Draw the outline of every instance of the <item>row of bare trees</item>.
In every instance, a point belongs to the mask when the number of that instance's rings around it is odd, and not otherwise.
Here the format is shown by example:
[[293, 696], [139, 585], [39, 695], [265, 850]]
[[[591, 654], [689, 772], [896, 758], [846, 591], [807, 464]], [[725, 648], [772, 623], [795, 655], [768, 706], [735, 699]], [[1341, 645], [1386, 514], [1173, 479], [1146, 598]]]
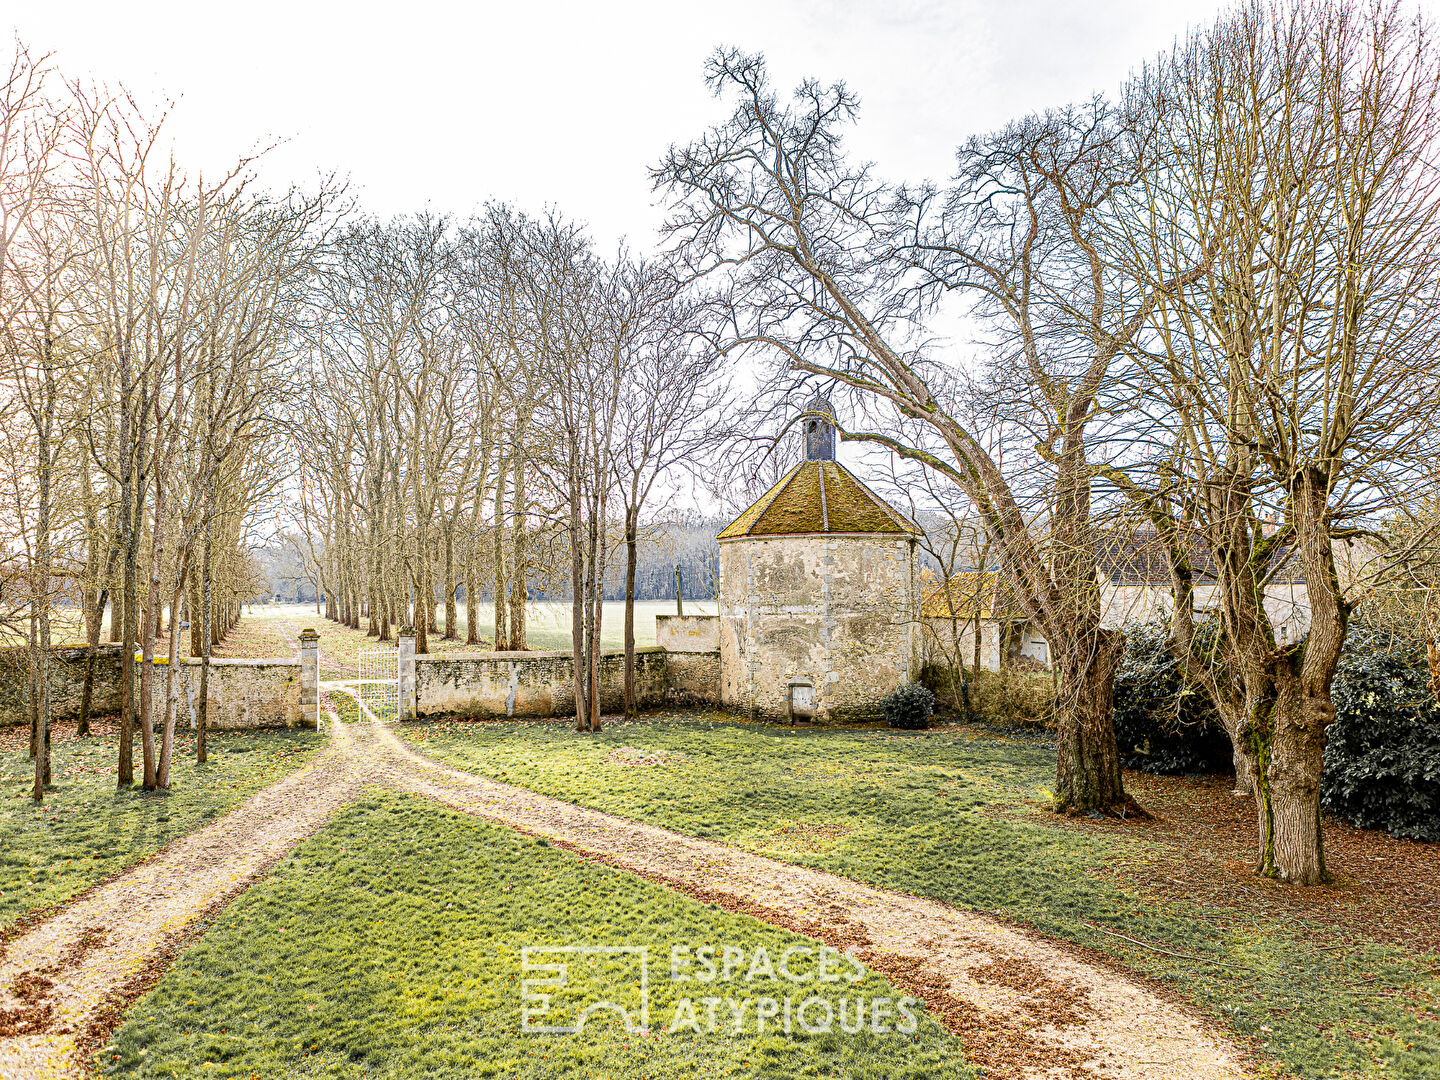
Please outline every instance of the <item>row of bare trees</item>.
[[626, 707], [634, 707], [633, 585], [644, 516], [718, 437], [716, 411], [723, 392], [702, 311], [671, 267], [629, 257], [601, 258], [581, 228], [553, 212], [534, 218], [506, 205], [492, 205], [478, 218], [459, 223], [428, 215], [354, 223], [332, 238], [318, 258], [308, 326], [308, 383], [289, 419], [299, 464], [294, 511], [297, 541], [332, 619], [387, 641], [402, 627], [413, 627], [418, 651], [427, 652], [432, 637], [460, 638], [459, 609], [463, 595], [466, 643], [482, 644], [481, 597], [493, 600], [493, 648], [526, 650], [526, 602], [534, 588], [571, 593], [578, 728], [599, 728], [599, 662], [604, 590], [619, 548], [626, 554]]
[[246, 159], [220, 178], [190, 177], [160, 149], [160, 121], [121, 92], [64, 79], [49, 62], [18, 45], [0, 96], [0, 280], [0, 388], [6, 452], [1, 634], [27, 646], [36, 799], [49, 781], [51, 645], [83, 635], [90, 647], [79, 730], [88, 731], [96, 647], [108, 613], [111, 640], [121, 645], [119, 783], [134, 781], [134, 736], [139, 733], [145, 787], [168, 787], [181, 691], [174, 664], [156, 665], [156, 654], [179, 656], [181, 621], [192, 623], [190, 649], [204, 656], [197, 699], [197, 752], [203, 761], [210, 647], [238, 617], [239, 605], [256, 587], [247, 535], [284, 475], [275, 408], [286, 382], [318, 228], [330, 196], [270, 198], [252, 192]]
[[[856, 422], [846, 433], [945, 478], [983, 527], [987, 553], [1027, 620], [1049, 640], [1057, 681], [1058, 810], [1130, 813], [1136, 809], [1123, 789], [1110, 712], [1112, 680], [1124, 635], [1104, 625], [1096, 560], [1104, 517], [1129, 518], [1166, 548], [1174, 577], [1173, 649], [1224, 716], [1257, 808], [1259, 872], [1299, 884], [1325, 880], [1318, 800], [1326, 726], [1335, 715], [1329, 689], [1351, 609], [1361, 594], [1427, 545], [1428, 529], [1410, 530], [1400, 545], [1385, 521], [1433, 501], [1440, 380], [1437, 150], [1440, 68], [1427, 23], [1387, 1], [1299, 0], [1292, 4], [1243, 3], [1134, 75], [1121, 96], [1030, 116], [958, 148], [955, 175], [945, 186], [896, 187], [846, 156], [842, 138], [859, 105], [847, 86], [806, 82], [783, 101], [759, 57], [722, 50], [708, 68], [712, 89], [737, 101], [732, 117], [689, 145], [673, 147], [653, 175], [672, 205], [668, 234], [692, 270], [723, 289], [736, 333], [725, 345], [773, 360], [779, 381], [803, 373], [848, 394]], [[1311, 630], [1301, 642], [1278, 639], [1264, 600], [1267, 581], [1285, 564], [1304, 567]], [[1202, 567], [1218, 587], [1219, 654], [1198, 647], [1191, 591]], [[936, 315], [965, 318], [985, 348], [973, 364], [935, 334]], [[1336, 542], [1366, 537], [1365, 556], [1337, 566]]]

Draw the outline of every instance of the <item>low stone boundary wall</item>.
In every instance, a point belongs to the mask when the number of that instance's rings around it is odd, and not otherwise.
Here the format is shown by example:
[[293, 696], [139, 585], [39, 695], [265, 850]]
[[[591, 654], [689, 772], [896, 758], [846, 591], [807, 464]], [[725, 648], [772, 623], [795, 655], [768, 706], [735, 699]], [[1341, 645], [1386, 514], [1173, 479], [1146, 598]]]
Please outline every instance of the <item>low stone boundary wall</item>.
[[721, 680], [720, 657], [718, 650], [714, 652], [680, 653], [666, 652], [667, 702], [679, 705], [719, 705]]
[[[52, 717], [57, 720], [74, 720], [79, 716], [86, 665], [92, 651], [88, 645], [52, 648], [49, 678]], [[26, 696], [29, 664], [27, 647], [0, 649], [0, 726], [27, 723]], [[122, 648], [119, 644], [102, 644], [94, 649], [94, 674], [92, 688], [91, 715], [104, 715], [119, 711], [120, 668]]]
[[712, 615], [656, 615], [656, 645], [666, 650], [667, 701], [680, 705], [719, 704], [721, 688], [719, 617]]
[[[266, 727], [317, 726], [314, 663], [312, 654], [308, 693], [302, 685], [302, 659], [293, 658], [257, 659], [211, 659], [208, 686], [208, 725], [213, 731]], [[53, 648], [50, 671], [52, 722], [78, 719], [86, 661], [91, 651], [87, 646]], [[0, 649], [0, 726], [30, 723], [26, 709], [27, 649]], [[91, 716], [103, 716], [119, 712], [121, 645], [101, 645], [96, 649]], [[185, 657], [177, 669], [179, 727], [191, 727], [198, 721], [198, 693], [202, 660]], [[156, 657], [150, 698], [157, 709], [163, 705], [168, 658]], [[136, 687], [139, 691], [140, 663], [136, 661]]]
[[[465, 655], [424, 655], [415, 657], [415, 713], [420, 717], [438, 715], [550, 717], [574, 713], [574, 671], [571, 652], [548, 651], [544, 652], [501, 652]], [[636, 648], [636, 701], [642, 708], [662, 704], [667, 700], [667, 651], [661, 647]], [[602, 711], [613, 713], [623, 710], [624, 652], [606, 652], [601, 655], [600, 670]]]
[[[297, 659], [212, 659], [207, 687], [208, 695], [207, 719], [210, 730], [237, 730], [249, 728], [315, 726], [314, 716], [301, 716], [301, 661]], [[177, 673], [178, 693], [177, 726], [192, 726], [198, 721], [199, 691], [202, 661], [194, 657], [181, 660]], [[150, 696], [156, 710], [162, 706], [165, 689], [167, 661], [157, 657]]]

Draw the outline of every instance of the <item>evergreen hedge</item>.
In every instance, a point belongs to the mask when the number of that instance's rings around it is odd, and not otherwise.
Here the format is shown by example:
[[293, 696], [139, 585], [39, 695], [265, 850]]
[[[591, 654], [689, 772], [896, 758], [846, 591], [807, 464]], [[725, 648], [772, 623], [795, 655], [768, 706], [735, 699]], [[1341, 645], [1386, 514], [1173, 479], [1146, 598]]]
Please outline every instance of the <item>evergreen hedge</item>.
[[[1328, 728], [1321, 796], [1323, 808], [1358, 827], [1383, 829], [1398, 837], [1440, 842], [1440, 705], [1428, 689], [1429, 671], [1423, 648], [1411, 642], [1358, 625], [1350, 629], [1331, 689], [1338, 717]], [[1184, 691], [1177, 666], [1164, 647], [1168, 632], [1163, 625], [1149, 624], [1128, 627], [1126, 652], [1116, 675], [1113, 714], [1122, 761], [1127, 767], [1159, 774], [1226, 772], [1233, 768], [1230, 743], [1203, 691]]]
[[1351, 626], [1331, 690], [1338, 717], [1328, 728], [1321, 804], [1342, 819], [1361, 827], [1383, 829], [1398, 837], [1440, 842], [1440, 704], [1428, 689], [1429, 669], [1422, 646], [1361, 626]]
[[1119, 751], [1125, 767], [1163, 775], [1195, 774], [1223, 772], [1232, 768], [1231, 745], [1206, 694], [1200, 689], [1185, 689], [1176, 660], [1166, 651], [1167, 627], [1152, 623], [1127, 626], [1126, 648], [1114, 680], [1113, 715]]
[[882, 705], [887, 723], [893, 728], [915, 730], [927, 728], [935, 708], [936, 698], [933, 692], [919, 683], [905, 683], [883, 700]]

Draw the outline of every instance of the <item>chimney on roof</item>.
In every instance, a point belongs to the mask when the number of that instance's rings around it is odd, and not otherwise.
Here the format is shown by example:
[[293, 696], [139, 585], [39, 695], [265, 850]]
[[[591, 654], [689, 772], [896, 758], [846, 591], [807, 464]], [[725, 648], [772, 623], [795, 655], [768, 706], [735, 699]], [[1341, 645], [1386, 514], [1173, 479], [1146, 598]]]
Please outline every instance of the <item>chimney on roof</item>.
[[805, 413], [802, 418], [804, 441], [804, 456], [806, 461], [835, 461], [835, 429], [833, 421], [835, 413], [828, 399], [818, 394], [805, 405]]

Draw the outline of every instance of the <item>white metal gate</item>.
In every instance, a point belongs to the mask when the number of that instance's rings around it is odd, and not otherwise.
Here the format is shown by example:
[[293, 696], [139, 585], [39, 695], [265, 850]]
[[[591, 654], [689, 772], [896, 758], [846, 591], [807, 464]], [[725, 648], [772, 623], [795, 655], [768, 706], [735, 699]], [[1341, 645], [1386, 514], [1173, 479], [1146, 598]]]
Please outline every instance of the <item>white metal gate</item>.
[[393, 646], [361, 647], [358, 651], [357, 691], [361, 701], [383, 722], [392, 722], [397, 719], [398, 707], [398, 649]]

